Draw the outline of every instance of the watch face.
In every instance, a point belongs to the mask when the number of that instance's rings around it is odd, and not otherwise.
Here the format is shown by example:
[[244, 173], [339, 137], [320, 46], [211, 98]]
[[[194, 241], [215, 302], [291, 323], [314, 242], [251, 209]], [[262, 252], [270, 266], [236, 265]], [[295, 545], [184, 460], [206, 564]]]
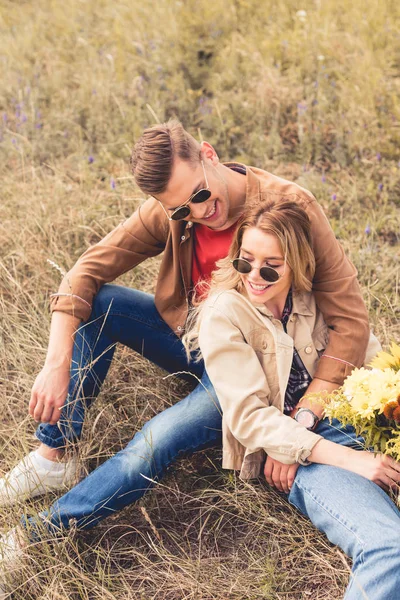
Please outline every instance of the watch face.
[[314, 415], [310, 412], [306, 410], [302, 411], [300, 411], [296, 414], [295, 419], [295, 420], [307, 428], [311, 428], [315, 425], [315, 420]]

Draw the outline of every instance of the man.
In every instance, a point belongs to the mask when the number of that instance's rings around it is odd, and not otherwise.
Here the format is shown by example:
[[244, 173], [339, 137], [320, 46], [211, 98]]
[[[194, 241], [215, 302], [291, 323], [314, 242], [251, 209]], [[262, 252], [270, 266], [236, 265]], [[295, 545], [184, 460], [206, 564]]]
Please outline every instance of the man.
[[[0, 498], [3, 505], [63, 487], [72, 481], [76, 464], [63, 458], [66, 447], [79, 439], [86, 410], [98, 393], [109, 368], [116, 342], [126, 344], [169, 372], [189, 371], [202, 380], [191, 394], [147, 423], [126, 447], [84, 479], [41, 515], [50, 530], [68, 527], [72, 518], [80, 529], [90, 527], [109, 514], [138, 499], [180, 454], [195, 451], [221, 443], [221, 411], [202, 363], [188, 363], [180, 340], [193, 295], [209, 277], [217, 260], [227, 255], [233, 231], [246, 205], [266, 198], [291, 199], [305, 207], [311, 221], [316, 267], [313, 289], [330, 331], [329, 344], [307, 393], [334, 389], [354, 367], [363, 364], [369, 333], [367, 315], [353, 266], [346, 257], [319, 205], [309, 192], [262, 170], [234, 163], [221, 164], [214, 148], [206, 142], [199, 144], [176, 120], [146, 130], [136, 144], [132, 155], [132, 169], [137, 185], [150, 196], [129, 219], [84, 253], [62, 282], [59, 290], [52, 298], [53, 315], [46, 361], [33, 386], [28, 412], [40, 424], [36, 433], [40, 446], [13, 469], [0, 483]], [[143, 261], [164, 251], [155, 296], [118, 286], [105, 285]], [[321, 414], [305, 397], [300, 404]], [[33, 519], [30, 524], [34, 531], [37, 522]], [[305, 352], [315, 351], [310, 345]]]

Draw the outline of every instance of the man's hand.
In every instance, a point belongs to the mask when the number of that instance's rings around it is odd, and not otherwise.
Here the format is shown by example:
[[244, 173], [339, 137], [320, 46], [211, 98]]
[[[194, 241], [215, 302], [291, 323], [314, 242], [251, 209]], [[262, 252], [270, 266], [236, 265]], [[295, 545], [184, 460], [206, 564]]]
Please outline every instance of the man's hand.
[[56, 424], [60, 417], [60, 409], [64, 404], [67, 396], [70, 378], [70, 367], [75, 333], [80, 323], [79, 319], [66, 313], [55, 311], [52, 317], [49, 344], [45, 363], [43, 368], [36, 378], [32, 389], [29, 407], [29, 414], [38, 422]]
[[29, 414], [38, 422], [49, 423], [53, 425], [59, 420], [61, 412], [60, 409], [63, 406], [67, 396], [70, 377], [69, 362], [65, 362], [58, 366], [45, 364], [43, 368], [37, 376], [32, 389], [29, 405]]
[[296, 473], [299, 466], [299, 463], [288, 465], [274, 459], [268, 456], [264, 468], [264, 474], [268, 483], [282, 492], [289, 493], [295, 478]]

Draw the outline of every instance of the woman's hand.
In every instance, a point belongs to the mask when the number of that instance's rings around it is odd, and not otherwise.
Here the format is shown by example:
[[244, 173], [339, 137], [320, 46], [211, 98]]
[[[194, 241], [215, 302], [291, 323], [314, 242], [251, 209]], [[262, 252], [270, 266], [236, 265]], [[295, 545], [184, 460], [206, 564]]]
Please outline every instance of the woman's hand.
[[264, 468], [264, 474], [268, 483], [282, 492], [289, 493], [295, 478], [296, 473], [300, 463], [297, 463], [290, 465], [285, 464], [268, 456]]
[[59, 420], [61, 413], [60, 409], [64, 404], [67, 396], [70, 376], [69, 362], [64, 362], [58, 365], [46, 364], [37, 376], [32, 388], [31, 397], [29, 404], [29, 414], [38, 422], [49, 423], [53, 425]]
[[354, 450], [350, 458], [347, 469], [365, 477], [378, 485], [387, 491], [390, 488], [398, 488], [400, 483], [400, 463], [389, 456], [381, 454], [377, 454], [367, 451], [358, 451]]

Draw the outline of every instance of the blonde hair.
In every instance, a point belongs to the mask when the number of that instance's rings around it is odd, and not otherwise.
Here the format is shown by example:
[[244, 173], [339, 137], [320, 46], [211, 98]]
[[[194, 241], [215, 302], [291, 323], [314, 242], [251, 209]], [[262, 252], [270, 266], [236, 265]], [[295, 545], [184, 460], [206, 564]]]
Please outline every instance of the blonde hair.
[[[234, 289], [243, 294], [244, 288], [240, 274], [233, 268], [232, 261], [239, 256], [244, 233], [251, 228], [256, 228], [266, 233], [274, 235], [278, 240], [282, 254], [286, 257], [286, 261], [292, 272], [293, 281], [292, 285], [295, 292], [310, 291], [312, 288], [312, 281], [315, 271], [315, 258], [312, 246], [311, 225], [308, 215], [300, 205], [293, 201], [281, 201], [267, 200], [249, 206], [240, 220], [229, 250], [228, 256], [216, 263], [217, 268], [212, 274], [210, 283], [208, 287], [207, 296], [226, 290]], [[199, 304], [195, 305], [188, 316], [186, 332], [182, 340], [190, 360], [192, 352], [196, 361], [201, 358], [198, 343], [198, 337], [201, 315], [205, 300], [202, 300]]]
[[176, 157], [188, 162], [195, 168], [200, 159], [200, 144], [186, 131], [178, 120], [172, 119], [165, 123], [154, 126], [145, 130], [133, 148], [131, 160], [132, 173], [139, 188], [145, 193], [151, 195], [159, 194], [165, 191], [171, 177], [174, 161]]

